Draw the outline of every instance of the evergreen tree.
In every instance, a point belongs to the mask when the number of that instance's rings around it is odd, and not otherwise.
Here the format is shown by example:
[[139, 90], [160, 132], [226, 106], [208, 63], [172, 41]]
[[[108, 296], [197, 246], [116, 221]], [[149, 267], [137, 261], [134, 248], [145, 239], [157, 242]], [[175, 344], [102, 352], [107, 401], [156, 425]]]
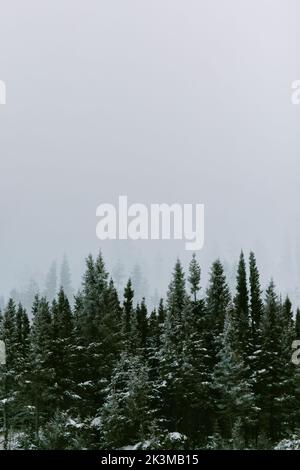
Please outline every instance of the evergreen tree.
[[247, 359], [247, 363], [249, 366], [250, 375], [255, 395], [256, 405], [256, 411], [257, 411], [255, 424], [254, 435], [255, 440], [257, 444], [259, 433], [259, 427], [260, 399], [263, 388], [263, 384], [261, 380], [261, 372], [264, 367], [264, 358], [262, 352], [262, 323], [264, 311], [260, 281], [259, 271], [258, 270], [254, 253], [251, 251], [249, 258], [249, 270], [250, 300], [249, 298], [250, 327], [249, 344], [248, 349], [249, 355]]
[[148, 330], [148, 314], [146, 305], [145, 298], [143, 298], [141, 303], [142, 304], [137, 306], [136, 311], [136, 323], [137, 327], [138, 343], [138, 347], [145, 351], [146, 346], [147, 342]]
[[163, 326], [165, 322], [166, 316], [166, 310], [164, 306], [164, 302], [163, 299], [160, 299], [158, 310], [158, 322], [160, 326]]
[[265, 311], [263, 334], [263, 342], [262, 346], [264, 361], [264, 369], [261, 370], [262, 390], [261, 402], [262, 416], [262, 427], [272, 442], [276, 442], [282, 434], [284, 399], [284, 391], [285, 385], [283, 380], [283, 374], [284, 360], [282, 356], [282, 347], [281, 343], [282, 335], [282, 323], [280, 315], [281, 306], [276, 291], [275, 286], [272, 280], [266, 292]]
[[101, 334], [102, 348], [104, 354], [103, 361], [103, 367], [101, 371], [102, 376], [109, 380], [112, 372], [117, 362], [124, 347], [124, 338], [122, 330], [122, 309], [119, 300], [117, 291], [115, 288], [113, 280], [111, 278], [106, 294], [104, 311], [100, 327]]
[[249, 297], [247, 284], [247, 280], [246, 265], [243, 252], [241, 252], [238, 267], [237, 275], [237, 279], [236, 294], [234, 298], [234, 316], [233, 321], [235, 322], [236, 334], [236, 342], [235, 347], [238, 351], [246, 360], [249, 356], [249, 332], [250, 334], [249, 325]]
[[16, 306], [14, 300], [10, 298], [4, 311], [1, 330], [1, 340], [3, 340], [5, 344], [6, 354], [6, 363], [2, 370], [1, 378], [0, 382], [2, 386], [1, 389], [1, 404], [3, 408], [4, 449], [8, 449], [9, 429], [14, 427], [14, 418], [17, 411], [17, 403], [16, 399], [17, 381], [16, 379], [18, 360], [17, 340], [18, 340], [16, 325]]
[[17, 338], [16, 339], [15, 375], [15, 379], [16, 383], [15, 388], [15, 392], [17, 407], [16, 411], [14, 413], [14, 420], [15, 426], [19, 429], [31, 420], [31, 414], [30, 409], [28, 409], [26, 397], [26, 380], [30, 372], [30, 324], [26, 310], [25, 310], [20, 303], [16, 311], [16, 323], [15, 325]]
[[78, 311], [76, 316], [78, 323], [76, 327], [78, 334], [76, 341], [77, 346], [76, 351], [79, 352], [79, 361], [83, 368], [81, 376], [77, 378], [80, 392], [76, 398], [80, 397], [82, 406], [80, 413], [84, 416], [91, 416], [95, 415], [97, 409], [103, 401], [105, 391], [108, 381], [108, 377], [102, 375], [103, 371], [108, 367], [105, 346], [108, 342], [107, 335], [107, 330], [102, 327], [106, 321], [106, 305], [109, 287], [108, 276], [103, 258], [100, 252], [95, 262], [90, 254], [86, 261], [86, 271], [84, 275], [81, 304], [82, 309]]
[[282, 427], [294, 433], [297, 417], [296, 381], [294, 366], [291, 361], [292, 353], [292, 346], [293, 342], [296, 338], [295, 333], [295, 322], [294, 324], [292, 305], [290, 300], [287, 296], [285, 300], [281, 306], [280, 315], [281, 330], [280, 347], [281, 351], [280, 356], [282, 363], [281, 375], [282, 389], [282, 395], [281, 399], [284, 403], [282, 416], [283, 420]]
[[180, 431], [195, 442], [205, 442], [213, 428], [214, 417], [212, 372], [211, 367], [210, 352], [207, 348], [207, 339], [204, 333], [206, 324], [206, 317], [205, 302], [203, 299], [197, 300], [195, 296], [193, 301], [187, 302], [184, 311], [184, 332], [182, 369], [181, 373], [183, 381], [182, 406], [183, 419]]
[[181, 264], [178, 258], [176, 262], [173, 272], [167, 295], [167, 313], [165, 323], [165, 327], [166, 331], [165, 336], [167, 342], [173, 343], [173, 346], [178, 346], [178, 353], [180, 353], [181, 341], [183, 334], [183, 330], [182, 325], [183, 317], [182, 317], [187, 295], [185, 288], [185, 275]]
[[47, 421], [52, 414], [55, 404], [56, 393], [55, 378], [55, 364], [53, 346], [53, 323], [49, 303], [45, 297], [42, 298], [36, 297], [32, 308], [33, 320], [31, 332], [30, 368], [29, 375], [26, 382], [28, 383], [27, 392], [30, 398], [29, 405], [34, 412], [34, 422], [32, 426], [37, 437], [38, 436], [41, 425]]
[[133, 308], [133, 304], [134, 292], [132, 288], [132, 283], [130, 277], [125, 288], [124, 293], [124, 300], [123, 304], [124, 312], [124, 332], [127, 339], [132, 327]]
[[75, 295], [73, 307], [62, 287], [54, 298], [54, 269], [49, 277], [48, 298], [35, 295], [32, 304], [31, 323], [21, 300], [27, 301], [24, 293], [15, 291], [18, 306], [11, 298], [0, 315], [0, 339], [6, 345], [6, 365], [0, 365], [0, 424], [4, 432], [4, 448], [10, 448], [10, 436], [18, 440], [21, 448], [51, 449], [116, 448], [135, 445], [139, 448], [164, 449], [204, 448], [215, 449], [269, 448], [280, 440], [297, 432], [300, 426], [300, 414], [297, 406], [300, 399], [300, 369], [291, 362], [293, 341], [300, 338], [300, 314], [298, 309], [295, 318], [290, 298], [281, 299], [272, 280], [263, 302], [258, 268], [254, 254], [250, 252], [248, 281], [243, 252], [238, 263], [236, 292], [232, 303], [222, 263], [218, 260], [213, 263], [206, 294], [199, 299], [201, 269], [194, 255], [190, 263], [188, 277], [190, 296], [186, 291], [185, 274], [178, 259], [173, 271], [165, 304], [162, 298], [157, 309], [148, 314], [149, 305], [144, 298], [134, 306], [134, 292], [130, 279], [125, 288], [122, 307], [114, 283], [108, 276], [101, 252], [97, 258], [88, 257], [81, 290]]
[[72, 405], [74, 394], [71, 392], [74, 387], [72, 383], [72, 377], [70, 369], [70, 360], [72, 344], [72, 337], [73, 321], [72, 314], [68, 299], [64, 292], [63, 288], [61, 288], [57, 297], [57, 302], [55, 299], [52, 305], [53, 333], [53, 355], [55, 371], [56, 397], [56, 405], [59, 410], [66, 410]]
[[261, 347], [261, 325], [263, 314], [263, 302], [261, 296], [261, 290], [259, 272], [257, 267], [254, 253], [250, 251], [249, 263], [250, 277], [249, 275], [250, 293], [250, 307], [251, 329], [251, 333], [254, 346]]
[[196, 259], [196, 257], [195, 253], [194, 253], [191, 261], [189, 267], [189, 275], [188, 280], [190, 284], [191, 288], [191, 293], [193, 296], [195, 302], [197, 299], [197, 293], [199, 292], [200, 288], [200, 284], [201, 270], [199, 265]]
[[213, 264], [211, 268], [209, 282], [206, 294], [206, 322], [205, 326], [206, 346], [210, 352], [211, 368], [213, 368], [217, 361], [217, 354], [221, 347], [221, 336], [224, 326], [225, 317], [230, 305], [231, 298], [229, 288], [227, 284], [223, 266], [220, 260], [218, 259]]
[[160, 409], [159, 414], [161, 414], [173, 431], [180, 432], [180, 426], [182, 419], [182, 415], [180, 410], [182, 406], [182, 394], [184, 390], [184, 379], [182, 375], [183, 361], [184, 318], [184, 309], [187, 302], [187, 297], [185, 289], [185, 276], [180, 261], [177, 260], [168, 289], [166, 318], [164, 323], [163, 344], [161, 349], [159, 362], [160, 364], [160, 376], [157, 391], [159, 397]]
[[144, 441], [150, 435], [153, 418], [150, 405], [151, 397], [151, 390], [148, 379], [148, 370], [139, 357], [129, 356], [125, 352], [122, 356], [113, 373], [106, 400], [104, 406], [100, 411], [101, 421], [101, 447], [105, 449], [116, 449], [127, 445]]
[[251, 384], [247, 379], [245, 374], [246, 366], [243, 360], [243, 355], [239, 351], [235, 350], [237, 330], [233, 311], [227, 313], [224, 330], [222, 337], [222, 348], [219, 353], [219, 361], [215, 368], [214, 377], [215, 388], [219, 392], [216, 405], [218, 413], [218, 417], [219, 425], [225, 438], [232, 438], [237, 422], [242, 423], [241, 429], [243, 433], [244, 445], [247, 446], [247, 438], [248, 436], [247, 429], [252, 426], [252, 422], [255, 411], [255, 399]]

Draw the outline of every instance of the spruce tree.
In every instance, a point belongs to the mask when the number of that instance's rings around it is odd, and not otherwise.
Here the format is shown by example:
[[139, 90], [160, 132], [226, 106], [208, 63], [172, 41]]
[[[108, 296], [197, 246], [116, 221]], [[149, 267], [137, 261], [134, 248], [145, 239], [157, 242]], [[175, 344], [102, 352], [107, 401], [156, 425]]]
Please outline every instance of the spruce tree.
[[194, 253], [191, 261], [189, 267], [189, 273], [188, 282], [190, 283], [191, 289], [191, 293], [194, 298], [194, 301], [198, 300], [197, 299], [197, 293], [199, 292], [200, 288], [200, 284], [201, 270], [199, 265], [196, 259], [196, 257], [195, 253]]
[[241, 252], [238, 266], [237, 277], [236, 294], [234, 298], [234, 314], [233, 321], [235, 322], [236, 336], [236, 343], [235, 347], [240, 355], [242, 355], [246, 361], [249, 356], [249, 340], [250, 336], [249, 321], [249, 295], [248, 291], [247, 280], [246, 265], [243, 252]]
[[17, 402], [16, 398], [17, 380], [18, 359], [16, 318], [16, 306], [14, 300], [10, 298], [3, 314], [1, 337], [5, 344], [6, 354], [6, 363], [4, 367], [2, 367], [1, 381], [1, 403], [3, 410], [4, 447], [4, 449], [8, 449], [9, 431], [10, 428], [14, 428], [15, 424], [14, 419], [17, 412]]
[[36, 296], [32, 309], [33, 319], [31, 334], [30, 365], [31, 365], [26, 383], [28, 384], [27, 388], [27, 392], [30, 398], [29, 405], [34, 412], [34, 422], [30, 424], [36, 435], [39, 435], [40, 426], [46, 422], [52, 414], [54, 409], [56, 396], [55, 389], [55, 360], [53, 344], [54, 335], [53, 334], [53, 323], [49, 303], [45, 297], [41, 298]]
[[133, 309], [133, 304], [134, 292], [132, 288], [132, 283], [130, 277], [124, 290], [124, 300], [123, 304], [124, 314], [123, 325], [124, 332], [126, 339], [129, 339], [129, 335], [132, 327]]
[[263, 341], [262, 346], [264, 361], [264, 368], [260, 371], [262, 384], [261, 405], [262, 412], [261, 417], [261, 427], [272, 442], [276, 442], [279, 438], [282, 431], [283, 411], [284, 405], [283, 398], [285, 385], [283, 381], [283, 368], [282, 347], [281, 343], [282, 335], [282, 324], [280, 316], [281, 305], [277, 294], [274, 282], [271, 281], [266, 291], [265, 312], [263, 330]]
[[148, 326], [148, 315], [145, 298], [143, 298], [141, 304], [137, 307], [136, 312], [137, 336], [138, 334], [138, 346], [141, 350], [145, 352], [146, 344], [147, 346]]
[[281, 381], [283, 385], [282, 395], [281, 399], [284, 403], [282, 417], [283, 421], [282, 426], [283, 427], [291, 432], [295, 431], [297, 417], [296, 378], [294, 365], [291, 360], [292, 354], [292, 346], [293, 342], [296, 338], [295, 333], [295, 326], [291, 300], [287, 296], [281, 306], [280, 314], [281, 332], [280, 344], [281, 350], [280, 357], [282, 362], [281, 377]]
[[214, 376], [214, 385], [217, 392], [218, 392], [216, 404], [218, 422], [224, 437], [228, 439], [233, 437], [234, 431], [238, 422], [242, 423], [242, 434], [241, 436], [244, 440], [244, 445], [247, 446], [248, 442], [248, 429], [252, 426], [255, 413], [255, 399], [251, 383], [247, 378], [245, 372], [246, 366], [243, 359], [243, 355], [239, 351], [235, 349], [237, 332], [236, 329], [237, 325], [234, 318], [234, 308], [226, 316], [224, 331], [222, 338], [222, 347], [219, 353], [219, 361], [215, 367]]
[[186, 299], [185, 276], [181, 263], [178, 258], [177, 260], [172, 275], [171, 281], [169, 285], [167, 296], [167, 313], [165, 322], [166, 336], [166, 340], [178, 346], [178, 353], [180, 350], [181, 339], [183, 338], [183, 329], [182, 325], [183, 317], [183, 310], [185, 305]]
[[27, 379], [30, 372], [30, 324], [26, 310], [25, 310], [20, 303], [16, 311], [16, 349], [15, 372], [15, 378], [16, 382], [15, 389], [15, 393], [17, 405], [17, 409], [14, 414], [14, 421], [18, 429], [22, 428], [29, 421], [31, 421], [31, 411], [28, 407], [27, 399], [26, 395]]
[[110, 384], [108, 388], [107, 397], [103, 407], [100, 411], [101, 423], [101, 434], [100, 447], [106, 449], [115, 449], [145, 441], [150, 436], [153, 417], [150, 404], [151, 400], [151, 389], [148, 377], [148, 370], [139, 357], [130, 356], [124, 353], [113, 372]]
[[[181, 406], [182, 410], [182, 423], [180, 427], [181, 432], [194, 442], [205, 443], [207, 438], [212, 431], [214, 418], [213, 413], [212, 374], [210, 356], [210, 352], [207, 348], [207, 339], [204, 333], [206, 324], [206, 316], [205, 303], [204, 299], [197, 300], [195, 295], [194, 300], [186, 302], [184, 313], [184, 334], [182, 356], [182, 368], [180, 372], [182, 377], [183, 389], [181, 398], [182, 402]], [[198, 288], [200, 281], [200, 277], [198, 280]]]
[[261, 370], [263, 370], [264, 364], [263, 366], [264, 358], [262, 352], [262, 323], [264, 311], [260, 281], [260, 277], [256, 262], [255, 256], [253, 252], [251, 252], [249, 258], [249, 277], [250, 293], [249, 304], [250, 322], [249, 348], [248, 350], [249, 354], [247, 362], [249, 366], [250, 375], [255, 395], [256, 405], [256, 418], [253, 433], [254, 440], [257, 444], [259, 433], [259, 415], [261, 411], [260, 404], [261, 394], [263, 390], [263, 384], [261, 380]]
[[74, 396], [75, 396], [72, 392], [73, 387], [72, 380], [72, 372], [70, 369], [70, 360], [72, 344], [72, 339], [73, 321], [72, 314], [68, 298], [65, 294], [63, 288], [61, 288], [58, 294], [57, 299], [53, 302], [52, 307], [53, 331], [53, 350], [55, 369], [56, 397], [56, 407], [61, 410], [66, 410], [72, 405]]
[[206, 346], [209, 352], [211, 368], [213, 368], [217, 361], [217, 354], [221, 347], [221, 335], [223, 331], [226, 314], [230, 305], [231, 298], [229, 288], [226, 279], [223, 266], [220, 260], [218, 259], [213, 264], [211, 268], [209, 282], [206, 294], [206, 321], [205, 326]]
[[85, 363], [80, 384], [82, 391], [79, 395], [82, 400], [82, 413], [86, 416], [95, 414], [98, 407], [103, 402], [104, 392], [107, 385], [107, 377], [103, 377], [101, 373], [107, 366], [107, 361], [104, 343], [107, 339], [103, 327], [105, 321], [106, 311], [106, 300], [109, 287], [108, 280], [108, 274], [101, 252], [94, 262], [91, 254], [86, 261], [86, 269], [83, 280], [82, 297], [81, 304], [82, 308], [77, 314], [77, 330], [79, 333], [77, 340], [77, 351], [80, 351], [80, 363]]
[[181, 408], [184, 389], [183, 385], [184, 381], [182, 374], [183, 361], [184, 317], [184, 309], [187, 302], [187, 296], [185, 288], [185, 276], [180, 261], [177, 260], [169, 286], [167, 300], [167, 312], [164, 324], [163, 343], [160, 354], [160, 377], [157, 389], [159, 396], [160, 408], [160, 412], [173, 431], [179, 432], [182, 419]]

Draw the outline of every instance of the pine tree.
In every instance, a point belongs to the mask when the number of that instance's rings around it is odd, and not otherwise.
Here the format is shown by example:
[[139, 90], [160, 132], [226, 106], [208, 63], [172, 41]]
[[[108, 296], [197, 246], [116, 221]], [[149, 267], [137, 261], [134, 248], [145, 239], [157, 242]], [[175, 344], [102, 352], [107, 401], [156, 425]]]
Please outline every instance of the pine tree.
[[180, 350], [180, 345], [183, 334], [182, 322], [183, 318], [182, 317], [187, 295], [185, 287], [185, 275], [181, 264], [178, 258], [176, 262], [173, 272], [167, 295], [167, 313], [165, 322], [166, 336], [166, 341], [173, 342], [173, 345], [177, 345], [179, 348], [178, 353]]
[[164, 330], [164, 322], [165, 314], [163, 302], [161, 299], [159, 311], [159, 315], [154, 309], [151, 313], [148, 322], [148, 330], [146, 348], [145, 352], [146, 352], [147, 361], [149, 372], [149, 379], [152, 389], [154, 390], [152, 404], [153, 412], [157, 411], [160, 407], [160, 394], [158, 393], [157, 386], [161, 383], [160, 370], [160, 365], [162, 357], [163, 334]]
[[101, 448], [108, 449], [114, 449], [144, 441], [149, 437], [153, 418], [150, 405], [151, 399], [151, 388], [149, 384], [147, 367], [143, 363], [139, 357], [130, 356], [123, 354], [112, 375], [111, 382], [109, 386], [106, 400], [104, 406], [100, 411], [101, 423]]
[[173, 431], [180, 432], [180, 425], [182, 418], [181, 410], [182, 404], [183, 382], [184, 380], [182, 376], [183, 358], [184, 320], [184, 309], [187, 302], [187, 296], [185, 288], [185, 276], [180, 261], [177, 260], [168, 289], [166, 318], [164, 323], [163, 344], [161, 349], [159, 362], [160, 364], [160, 376], [157, 388], [157, 392], [159, 397], [158, 401], [160, 404], [160, 413]]
[[166, 316], [166, 310], [164, 306], [164, 302], [163, 299], [160, 299], [158, 310], [158, 322], [160, 326], [163, 326], [165, 322]]
[[79, 335], [76, 339], [77, 349], [79, 353], [79, 361], [83, 368], [81, 377], [77, 377], [79, 381], [78, 386], [81, 390], [78, 394], [82, 402], [81, 414], [84, 416], [91, 416], [95, 415], [97, 409], [103, 401], [104, 393], [107, 383], [108, 378], [102, 375], [104, 369], [108, 367], [105, 346], [108, 342], [103, 325], [106, 320], [106, 303], [109, 289], [108, 276], [103, 258], [100, 252], [95, 262], [90, 254], [86, 261], [86, 270], [83, 280], [82, 298], [81, 303], [82, 309], [77, 312], [77, 324], [76, 329]]
[[194, 253], [191, 261], [189, 267], [189, 273], [188, 282], [190, 283], [191, 289], [191, 293], [193, 296], [195, 302], [197, 299], [197, 293], [199, 292], [200, 288], [200, 284], [201, 270], [199, 265], [196, 259], [196, 257], [195, 253]]
[[124, 347], [124, 338], [122, 330], [122, 309], [119, 301], [118, 294], [112, 279], [111, 279], [106, 293], [105, 306], [101, 323], [100, 328], [102, 347], [104, 355], [103, 360], [103, 369], [100, 371], [103, 378], [110, 379], [112, 371], [120, 357], [121, 352]]
[[146, 344], [147, 344], [148, 328], [148, 315], [145, 298], [143, 298], [141, 304], [137, 307], [136, 312], [137, 333], [138, 337], [138, 347], [145, 352]]
[[182, 402], [182, 409], [183, 417], [180, 431], [196, 442], [206, 442], [207, 437], [212, 432], [214, 419], [212, 385], [212, 374], [210, 356], [210, 352], [207, 348], [206, 337], [204, 333], [206, 322], [206, 317], [205, 302], [203, 299], [197, 300], [195, 296], [193, 301], [186, 302], [184, 313], [184, 335], [182, 357], [182, 368], [181, 373], [183, 385]]
[[281, 426], [287, 429], [294, 433], [297, 416], [296, 382], [295, 371], [294, 366], [291, 361], [292, 353], [292, 346], [293, 342], [296, 338], [295, 333], [295, 325], [294, 323], [292, 305], [290, 300], [287, 296], [281, 307], [280, 312], [281, 333], [280, 344], [281, 350], [280, 357], [282, 362], [281, 375], [281, 380], [283, 387], [281, 399], [284, 403], [282, 417], [283, 421]]
[[250, 291], [250, 307], [251, 329], [252, 338], [254, 347], [261, 348], [261, 324], [263, 316], [263, 302], [261, 296], [261, 291], [259, 271], [258, 270], [254, 253], [250, 251], [249, 262], [249, 267], [250, 273], [249, 277]]
[[236, 294], [234, 298], [234, 316], [233, 321], [235, 322], [236, 336], [236, 343], [235, 347], [239, 353], [247, 360], [249, 356], [249, 339], [250, 335], [249, 324], [249, 297], [247, 284], [247, 280], [246, 265], [243, 252], [241, 252], [238, 266], [237, 279]]
[[253, 417], [255, 413], [255, 399], [251, 384], [247, 379], [245, 374], [246, 366], [243, 360], [243, 356], [235, 349], [237, 332], [233, 309], [227, 314], [225, 322], [224, 332], [222, 336], [222, 348], [219, 353], [220, 359], [215, 368], [214, 375], [215, 388], [218, 393], [218, 398], [216, 404], [219, 425], [225, 438], [229, 438], [233, 437], [234, 429], [238, 420], [242, 423], [243, 435], [245, 446], [247, 446], [247, 430], [252, 424]]
[[133, 308], [133, 304], [134, 292], [132, 288], [132, 283], [130, 277], [125, 288], [124, 293], [124, 300], [123, 304], [124, 312], [124, 329], [125, 337], [128, 339], [132, 326]]
[[147, 348], [147, 354], [151, 356], [154, 353], [158, 351], [161, 345], [161, 329], [160, 327], [158, 315], [156, 310], [154, 309], [151, 313], [148, 320], [148, 331], [146, 344]]
[[14, 421], [17, 428], [21, 428], [30, 420], [31, 416], [30, 409], [28, 409], [26, 397], [26, 380], [30, 372], [30, 324], [26, 310], [25, 310], [20, 303], [16, 311], [16, 321], [15, 325], [16, 331], [16, 346], [15, 369], [15, 377], [16, 383], [15, 388], [16, 404], [17, 402], [16, 410], [14, 413]]
[[171, 282], [170, 281], [167, 300], [168, 304], [168, 308], [169, 312], [173, 312], [174, 316], [176, 316], [180, 319], [184, 306], [186, 297], [185, 284], [185, 275], [180, 261], [177, 259], [174, 269]]
[[212, 369], [214, 367], [217, 361], [217, 354], [221, 347], [221, 336], [224, 326], [225, 317], [230, 305], [231, 298], [229, 288], [227, 284], [223, 266], [220, 260], [218, 259], [213, 264], [211, 268], [209, 282], [206, 294], [206, 322], [205, 326], [206, 344], [207, 349], [210, 351], [211, 367]]
[[40, 298], [36, 296], [33, 306], [33, 321], [31, 333], [31, 343], [30, 360], [31, 366], [27, 383], [28, 383], [27, 392], [30, 398], [29, 405], [34, 412], [34, 422], [32, 425], [36, 436], [38, 436], [41, 425], [47, 421], [53, 412], [56, 397], [55, 388], [55, 366], [53, 346], [53, 324], [49, 304], [46, 298]]
[[263, 345], [262, 345], [264, 361], [264, 368], [260, 371], [261, 375], [262, 385], [261, 407], [262, 411], [261, 425], [267, 436], [272, 442], [276, 442], [280, 436], [282, 431], [283, 409], [284, 405], [283, 396], [285, 386], [282, 380], [283, 367], [282, 348], [281, 344], [282, 334], [282, 324], [280, 316], [280, 304], [273, 280], [271, 281], [266, 292], [265, 309], [265, 313], [263, 329]]
[[254, 253], [251, 251], [249, 258], [249, 275], [250, 295], [249, 304], [250, 322], [249, 349], [249, 355], [247, 359], [247, 363], [249, 366], [250, 375], [255, 395], [257, 413], [255, 423], [254, 436], [256, 443], [258, 442], [259, 428], [260, 399], [263, 389], [263, 384], [261, 380], [261, 370], [263, 370], [263, 366], [264, 358], [262, 352], [262, 323], [264, 311], [260, 281], [259, 271], [258, 270]]
[[17, 341], [16, 316], [16, 306], [14, 300], [10, 298], [4, 312], [1, 331], [2, 336], [1, 339], [5, 342], [6, 356], [6, 363], [2, 370], [1, 379], [2, 390], [1, 391], [1, 402], [3, 409], [4, 448], [4, 449], [8, 449], [9, 429], [14, 426], [14, 417], [17, 412], [16, 392], [17, 386], [17, 382], [16, 378], [18, 358]]
[[53, 356], [55, 371], [56, 407], [61, 410], [65, 410], [72, 406], [74, 394], [72, 394], [72, 390], [74, 387], [72, 383], [72, 377], [70, 369], [70, 360], [72, 344], [72, 340], [73, 320], [70, 305], [67, 297], [64, 292], [63, 288], [61, 288], [58, 294], [57, 299], [53, 301], [52, 308], [53, 330]]

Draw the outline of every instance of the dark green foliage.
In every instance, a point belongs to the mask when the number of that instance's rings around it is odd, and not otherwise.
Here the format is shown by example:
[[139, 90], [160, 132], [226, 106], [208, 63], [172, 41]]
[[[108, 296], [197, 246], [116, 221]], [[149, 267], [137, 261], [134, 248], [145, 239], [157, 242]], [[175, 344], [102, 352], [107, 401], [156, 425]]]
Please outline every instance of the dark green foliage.
[[188, 282], [190, 283], [191, 289], [191, 293], [193, 296], [195, 302], [197, 299], [197, 294], [200, 289], [200, 284], [201, 270], [196, 258], [195, 254], [193, 254], [193, 256], [189, 266], [189, 273]]
[[143, 274], [135, 275], [135, 286], [139, 291], [136, 297], [130, 278], [125, 288], [122, 306], [113, 282], [108, 276], [102, 255], [87, 258], [82, 287], [70, 306], [70, 274], [66, 260], [61, 271], [61, 287], [56, 296], [56, 268], [53, 264], [48, 277], [46, 297], [34, 297], [31, 324], [22, 305], [9, 300], [0, 316], [0, 339], [5, 341], [8, 363], [0, 368], [0, 398], [1, 412], [0, 425], [3, 430], [5, 447], [9, 449], [9, 436], [19, 433], [19, 447], [31, 449], [109, 449], [127, 446], [157, 449], [218, 449], [267, 448], [300, 428], [300, 370], [291, 361], [293, 340], [300, 339], [300, 314], [298, 309], [294, 319], [291, 301], [287, 298], [282, 302], [272, 281], [263, 299], [259, 273], [254, 254], [250, 253], [248, 275], [245, 259], [242, 252], [238, 264], [235, 293], [232, 300], [221, 261], [217, 260], [212, 265], [207, 289], [201, 298], [200, 267], [194, 254], [190, 263], [186, 286], [185, 273], [179, 259], [175, 265], [165, 302], [161, 299], [157, 310], [149, 311], [138, 280]]
[[150, 383], [149, 383], [147, 366], [143, 364], [140, 358], [132, 356], [123, 353], [113, 372], [108, 390], [107, 397], [103, 407], [99, 410], [101, 423], [101, 446], [106, 449], [111, 448], [119, 448], [123, 446], [142, 441], [149, 437], [153, 418], [150, 407], [151, 393]]
[[246, 265], [243, 252], [241, 252], [238, 267], [237, 277], [236, 294], [234, 298], [234, 311], [232, 320], [234, 324], [235, 332], [235, 339], [234, 337], [236, 351], [246, 360], [249, 355], [249, 351], [248, 344], [250, 331], [249, 318], [249, 297], [247, 281]]
[[129, 279], [126, 286], [124, 290], [124, 300], [123, 304], [124, 314], [123, 322], [124, 326], [124, 332], [126, 337], [129, 335], [132, 325], [133, 308], [133, 304], [134, 292], [132, 288], [132, 284], [131, 279]]
[[221, 337], [224, 327], [225, 317], [228, 311], [230, 305], [231, 299], [229, 288], [227, 284], [223, 266], [220, 260], [216, 260], [213, 264], [211, 268], [209, 282], [206, 294], [206, 320], [204, 333], [206, 340], [206, 346], [209, 352], [209, 359], [211, 370], [212, 370], [218, 360], [217, 355], [221, 347]]
[[261, 371], [262, 388], [261, 399], [261, 410], [262, 426], [265, 430], [272, 441], [278, 440], [285, 430], [290, 430], [296, 425], [293, 421], [296, 407], [295, 399], [294, 380], [294, 367], [291, 362], [291, 357], [292, 351], [291, 347], [294, 336], [294, 327], [292, 318], [291, 305], [288, 299], [282, 304], [276, 292], [273, 280], [266, 291], [265, 312], [263, 328], [263, 339], [262, 346], [264, 361], [264, 367]]

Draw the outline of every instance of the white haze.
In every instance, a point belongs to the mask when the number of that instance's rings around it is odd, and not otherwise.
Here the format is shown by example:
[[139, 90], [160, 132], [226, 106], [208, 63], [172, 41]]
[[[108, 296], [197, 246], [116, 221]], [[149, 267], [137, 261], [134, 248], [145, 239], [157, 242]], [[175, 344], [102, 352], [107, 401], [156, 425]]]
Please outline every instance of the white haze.
[[186, 0], [81, 0], [21, 1], [11, 0], [0, 5], [0, 77], [7, 85], [7, 104], [0, 107], [0, 197], [1, 219], [0, 244], [0, 292], [7, 296], [12, 288], [22, 286], [33, 276], [41, 283], [53, 259], [60, 260], [65, 251], [69, 257], [75, 286], [79, 283], [84, 258], [89, 252], [96, 253], [101, 248], [110, 268], [120, 259], [129, 273], [136, 262], [144, 266], [152, 289], [165, 286], [168, 272], [178, 255], [186, 263], [190, 256], [184, 249], [184, 242], [99, 242], [96, 237], [96, 207], [103, 202], [116, 203], [119, 195], [126, 194], [130, 203], [204, 203], [206, 211], [205, 247], [198, 255], [205, 273], [214, 257], [220, 256], [230, 263], [236, 260], [241, 250], [255, 249], [265, 282], [272, 274], [281, 291], [294, 291], [300, 280], [299, 180], [299, 136], [300, 106], [291, 105], [291, 82], [300, 78], [300, 5], [298, 0]]

